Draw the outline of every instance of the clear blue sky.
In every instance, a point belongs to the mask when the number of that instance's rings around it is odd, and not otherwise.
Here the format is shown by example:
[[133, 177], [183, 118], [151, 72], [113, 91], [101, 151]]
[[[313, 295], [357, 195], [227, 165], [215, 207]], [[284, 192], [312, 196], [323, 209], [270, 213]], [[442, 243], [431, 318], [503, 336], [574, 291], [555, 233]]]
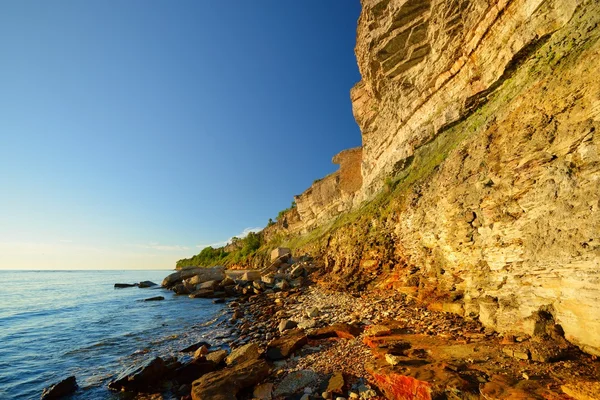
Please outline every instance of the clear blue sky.
[[13, 1], [0, 1], [0, 269], [37, 268], [173, 268], [177, 259], [198, 253], [206, 245], [221, 242], [250, 228], [262, 227], [316, 179], [334, 171], [330, 158], [343, 149], [360, 145], [360, 133], [352, 115], [349, 90], [360, 79], [353, 51], [360, 0], [114, 1]]

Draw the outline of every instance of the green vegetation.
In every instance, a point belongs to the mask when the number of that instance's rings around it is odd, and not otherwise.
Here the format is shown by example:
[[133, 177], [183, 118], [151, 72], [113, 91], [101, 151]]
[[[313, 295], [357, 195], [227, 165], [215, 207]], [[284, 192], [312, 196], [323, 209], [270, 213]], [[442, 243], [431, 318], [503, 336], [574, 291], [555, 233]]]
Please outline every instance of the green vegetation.
[[[176, 265], [177, 269], [193, 267], [208, 267], [218, 265], [230, 265], [243, 263], [253, 256], [256, 252], [263, 244], [264, 240], [261, 232], [256, 233], [250, 232], [245, 238], [232, 238], [230, 245], [225, 247], [215, 248], [209, 246], [205, 248], [198, 254], [188, 259], [182, 259], [178, 261]], [[234, 248], [230, 252], [225, 251], [226, 247]]]
[[279, 221], [281, 221], [281, 219], [286, 213], [290, 211], [297, 206], [295, 201], [292, 201], [291, 205], [289, 208], [282, 210], [279, 212], [276, 220]]

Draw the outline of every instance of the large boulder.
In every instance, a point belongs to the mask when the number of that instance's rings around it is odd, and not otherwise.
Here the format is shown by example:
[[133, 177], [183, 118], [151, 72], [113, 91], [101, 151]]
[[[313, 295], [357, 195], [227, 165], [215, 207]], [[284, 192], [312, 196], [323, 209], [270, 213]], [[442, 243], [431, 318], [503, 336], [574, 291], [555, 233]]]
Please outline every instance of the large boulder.
[[190, 283], [194, 285], [211, 280], [221, 280], [225, 278], [224, 270], [224, 266], [216, 266], [218, 267], [206, 268], [190, 268], [175, 272], [165, 277], [161, 286], [169, 288], [187, 279], [190, 279]]
[[146, 391], [157, 386], [162, 380], [168, 377], [170, 371], [170, 367], [161, 357], [157, 357], [149, 361], [138, 367], [131, 367], [122, 372], [117, 378], [109, 383], [109, 389], [117, 391], [126, 391], [135, 392]]
[[248, 270], [242, 275], [241, 280], [246, 281], [253, 281], [260, 280], [261, 278], [261, 272], [257, 270]]
[[280, 260], [284, 262], [288, 260], [291, 256], [291, 252], [289, 248], [276, 248], [271, 251], [271, 256], [270, 254], [271, 262], [273, 262], [276, 260]]
[[235, 349], [227, 356], [226, 361], [227, 365], [232, 365], [241, 363], [249, 360], [253, 360], [258, 359], [260, 354], [258, 345], [255, 343], [249, 343], [245, 345]]
[[75, 392], [78, 386], [76, 382], [75, 376], [71, 376], [50, 387], [43, 390], [41, 397], [41, 400], [52, 400], [59, 399], [72, 393]]
[[237, 394], [242, 390], [251, 387], [264, 380], [268, 375], [270, 371], [270, 367], [266, 361], [261, 359], [255, 359], [246, 361], [225, 369], [207, 374], [193, 382], [191, 394], [193, 400], [237, 400]]

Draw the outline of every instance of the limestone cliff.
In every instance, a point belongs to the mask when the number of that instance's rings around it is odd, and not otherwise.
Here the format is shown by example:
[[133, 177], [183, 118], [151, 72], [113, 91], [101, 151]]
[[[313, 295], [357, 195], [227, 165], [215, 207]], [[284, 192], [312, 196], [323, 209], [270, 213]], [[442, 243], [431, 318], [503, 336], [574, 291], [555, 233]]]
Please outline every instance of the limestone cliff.
[[356, 53], [362, 79], [351, 91], [354, 113], [362, 132], [363, 147], [340, 154], [334, 161], [341, 163], [341, 170], [319, 181], [297, 198], [293, 223], [271, 229], [283, 233], [311, 232], [303, 238], [289, 243], [321, 257], [328, 273], [341, 286], [386, 286], [418, 297], [436, 307], [474, 317], [496, 330], [534, 333], [549, 318], [563, 327], [567, 338], [588, 352], [600, 355], [600, 118], [600, 6], [597, 1], [571, 0], [362, 0], [363, 9], [358, 24]]

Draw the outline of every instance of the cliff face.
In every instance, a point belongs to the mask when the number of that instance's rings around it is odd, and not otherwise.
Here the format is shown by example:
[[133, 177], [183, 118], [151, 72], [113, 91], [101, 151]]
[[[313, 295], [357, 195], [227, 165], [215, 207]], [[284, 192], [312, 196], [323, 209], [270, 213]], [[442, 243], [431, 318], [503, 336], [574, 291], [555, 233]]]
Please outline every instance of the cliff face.
[[355, 117], [363, 134], [363, 147], [338, 156], [341, 170], [323, 179], [297, 198], [297, 216], [285, 232], [312, 232], [313, 237], [304, 248], [322, 258], [330, 275], [340, 286], [383, 286], [416, 296], [436, 307], [474, 318], [499, 331], [533, 333], [549, 320], [562, 325], [567, 338], [588, 352], [600, 355], [600, 118], [600, 6], [596, 1], [570, 0], [364, 0], [358, 27], [356, 54], [363, 79], [351, 91]]

